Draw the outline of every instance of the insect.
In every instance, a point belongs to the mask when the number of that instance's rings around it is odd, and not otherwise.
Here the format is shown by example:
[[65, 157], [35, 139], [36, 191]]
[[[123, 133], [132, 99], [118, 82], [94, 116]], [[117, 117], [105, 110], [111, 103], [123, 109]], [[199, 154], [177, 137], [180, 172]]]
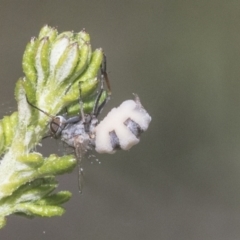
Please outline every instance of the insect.
[[[125, 101], [117, 108], [113, 108], [103, 120], [99, 124], [98, 117], [106, 103], [108, 98], [100, 103], [101, 97], [104, 91], [103, 83], [106, 82], [108, 87], [108, 92], [111, 92], [106, 69], [106, 59], [105, 57], [101, 69], [101, 87], [99, 92], [96, 97], [94, 106], [92, 112], [89, 114], [84, 113], [83, 104], [81, 97], [81, 86], [80, 89], [80, 96], [79, 100], [80, 108], [80, 115], [66, 119], [65, 117], [61, 116], [52, 117], [49, 125], [51, 135], [55, 138], [59, 138], [70, 147], [74, 148], [76, 157], [79, 165], [79, 191], [82, 192], [82, 178], [83, 172], [81, 164], [83, 157], [88, 150], [94, 149], [99, 153], [113, 153], [118, 149], [128, 150], [134, 145], [138, 143], [140, 135], [142, 132], [146, 131], [149, 125], [151, 118], [140, 102], [140, 98], [135, 94], [135, 99]], [[50, 116], [50, 115], [30, 103], [28, 103], [32, 106]]]

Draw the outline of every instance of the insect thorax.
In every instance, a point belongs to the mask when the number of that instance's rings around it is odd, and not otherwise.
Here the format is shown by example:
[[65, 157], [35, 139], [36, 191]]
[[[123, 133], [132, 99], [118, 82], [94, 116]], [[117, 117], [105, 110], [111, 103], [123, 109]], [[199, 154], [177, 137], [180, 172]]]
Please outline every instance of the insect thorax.
[[85, 119], [73, 124], [70, 123], [66, 125], [61, 134], [61, 140], [70, 146], [76, 148], [76, 144], [79, 143], [81, 144], [87, 148], [91, 148], [95, 146], [95, 134], [94, 132], [96, 127], [98, 123], [98, 119], [94, 116], [90, 115], [85, 115]]

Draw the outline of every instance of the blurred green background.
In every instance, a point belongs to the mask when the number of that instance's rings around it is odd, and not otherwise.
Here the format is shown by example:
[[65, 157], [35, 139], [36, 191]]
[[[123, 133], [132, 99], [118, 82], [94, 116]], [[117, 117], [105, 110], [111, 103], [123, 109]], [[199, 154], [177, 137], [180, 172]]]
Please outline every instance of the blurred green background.
[[[83, 27], [90, 33], [93, 48], [102, 47], [108, 58], [108, 70], [113, 92], [112, 99], [104, 110], [102, 117], [113, 107], [132, 97], [132, 93], [138, 93], [145, 107], [153, 119], [148, 131], [142, 135], [140, 144], [127, 152], [119, 152], [114, 155], [95, 155], [101, 164], [94, 159], [86, 160], [84, 165], [85, 179], [83, 194], [78, 195], [77, 172], [60, 177], [60, 189], [67, 189], [73, 191], [73, 198], [66, 205], [66, 214], [60, 218], [43, 219], [37, 218], [31, 220], [14, 216], [9, 217], [7, 225], [0, 233], [0, 239], [12, 240], [39, 239], [89, 239], [93, 240], [120, 239], [142, 240], [149, 239], [179, 240], [183, 239], [206, 240], [231, 240], [240, 239], [240, 86], [240, 2], [235, 0], [225, 1], [210, 0], [196, 1], [174, 1], [168, 0], [150, 1], [86, 1], [8, 0], [0, 0], [0, 65], [0, 98], [1, 106], [10, 101], [14, 105], [14, 86], [17, 79], [23, 75], [21, 67], [22, 54], [30, 37], [37, 35], [41, 27], [46, 24], [57, 27], [59, 32], [69, 30], [80, 31]], [[45, 155], [58, 152], [58, 143], [51, 138], [43, 142]], [[2, 115], [7, 112], [3, 106], [0, 110]]]

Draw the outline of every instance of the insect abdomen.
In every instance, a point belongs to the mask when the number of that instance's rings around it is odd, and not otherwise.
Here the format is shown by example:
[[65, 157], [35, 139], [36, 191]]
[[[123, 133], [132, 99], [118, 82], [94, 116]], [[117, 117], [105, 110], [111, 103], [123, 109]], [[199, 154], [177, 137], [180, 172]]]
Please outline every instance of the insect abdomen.
[[96, 139], [95, 137], [95, 148], [97, 152], [102, 153], [114, 153], [118, 149], [128, 150], [139, 142], [139, 138], [141, 133], [147, 130], [148, 127], [151, 120], [150, 116], [143, 107], [140, 102], [140, 99], [136, 96], [136, 100], [129, 100], [125, 101], [117, 108], [113, 108], [108, 114], [100, 123], [95, 130]]

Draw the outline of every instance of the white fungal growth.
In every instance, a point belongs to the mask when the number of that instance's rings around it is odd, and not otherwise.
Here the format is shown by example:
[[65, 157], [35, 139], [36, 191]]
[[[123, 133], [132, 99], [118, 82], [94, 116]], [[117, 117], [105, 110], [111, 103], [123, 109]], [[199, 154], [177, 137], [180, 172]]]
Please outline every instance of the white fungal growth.
[[102, 153], [114, 153], [116, 149], [115, 150], [111, 140], [110, 132], [114, 131], [119, 142], [119, 147], [124, 150], [128, 150], [139, 142], [139, 138], [126, 126], [125, 122], [129, 119], [133, 121], [133, 122], [137, 124], [141, 131], [146, 131], [148, 127], [151, 120], [150, 116], [142, 106], [138, 97], [136, 97], [136, 100], [129, 100], [125, 101], [117, 108], [113, 108], [103, 120], [97, 126], [95, 130], [95, 136], [96, 134], [95, 143], [95, 148], [97, 152]]

